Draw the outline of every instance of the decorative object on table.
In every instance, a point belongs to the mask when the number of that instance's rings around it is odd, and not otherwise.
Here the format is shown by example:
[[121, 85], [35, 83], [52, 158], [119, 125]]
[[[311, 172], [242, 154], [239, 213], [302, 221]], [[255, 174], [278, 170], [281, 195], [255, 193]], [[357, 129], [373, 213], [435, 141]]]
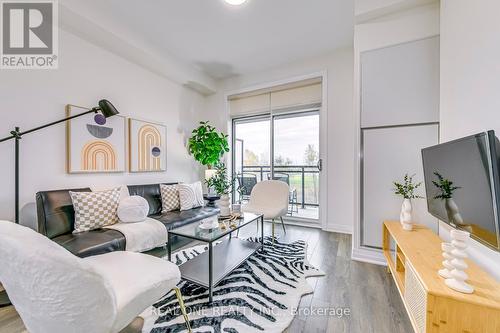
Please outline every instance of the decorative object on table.
[[233, 213], [228, 216], [224, 217], [220, 216], [219, 219], [220, 220], [219, 223], [223, 223], [225, 226], [226, 222], [229, 226], [229, 227], [233, 229], [237, 227], [236, 220], [240, 219], [241, 218], [241, 214], [237, 213]]
[[230, 199], [229, 194], [230, 194], [237, 189], [238, 192], [239, 188], [235, 189], [236, 183], [235, 179], [229, 178], [227, 174], [227, 169], [224, 163], [220, 162], [216, 165], [215, 171], [216, 170], [215, 174], [208, 180], [206, 182], [207, 186], [214, 188], [215, 192], [220, 196], [220, 200], [218, 201], [218, 205], [220, 209], [220, 215], [223, 217], [229, 216], [231, 214], [230, 205]]
[[[95, 173], [124, 172], [126, 169], [126, 117], [118, 116], [107, 118], [101, 113], [90, 113], [80, 117], [72, 119], [66, 123], [66, 165], [68, 173]], [[69, 104], [66, 107], [66, 116], [70, 117], [89, 108]]]
[[230, 216], [231, 211], [230, 208], [230, 198], [228, 194], [222, 194], [220, 200], [219, 199], [218, 204], [220, 211], [221, 218], [222, 217]]
[[458, 207], [453, 198], [453, 195], [456, 190], [462, 188], [454, 185], [453, 181], [445, 178], [438, 172], [434, 172], [434, 174], [437, 178], [437, 181], [435, 180], [432, 181], [433, 185], [438, 189], [439, 193], [433, 198], [444, 200], [445, 204], [445, 208], [449, 222], [456, 226], [459, 226], [465, 229], [469, 232], [471, 232], [470, 226], [465, 225], [462, 217], [459, 211]]
[[416, 175], [410, 176], [406, 173], [403, 180], [403, 183], [395, 182], [393, 183], [395, 187], [395, 194], [402, 196], [404, 198], [401, 209], [400, 217], [400, 221], [402, 225], [404, 230], [409, 231], [413, 230], [412, 211], [412, 201], [410, 200], [424, 198], [414, 193], [422, 184], [422, 182], [414, 183], [413, 178]]
[[451, 278], [451, 272], [454, 268], [451, 262], [454, 258], [452, 254], [452, 250], [454, 249], [453, 245], [450, 243], [444, 242], [440, 244], [443, 251], [443, 253], [442, 254], [445, 260], [442, 263], [444, 267], [438, 271], [438, 274], [442, 277], [446, 279]]
[[241, 204], [233, 204], [232, 206], [232, 210], [233, 214], [240, 214], [241, 212]]
[[202, 220], [200, 223], [199, 227], [202, 229], [211, 229], [218, 228], [219, 226], [219, 222], [217, 216], [213, 216]]
[[120, 200], [120, 189], [119, 187], [112, 190], [93, 192], [76, 192], [70, 191], [69, 193], [71, 197], [75, 213], [74, 229], [73, 233], [78, 233], [102, 228], [107, 225], [111, 225], [116, 223], [119, 221], [117, 213]]
[[177, 187], [179, 194], [180, 206], [180, 210], [183, 211], [198, 207], [202, 207], [204, 204], [204, 202], [202, 190], [202, 186], [200, 181], [190, 184], [181, 183], [177, 185]]
[[[302, 296], [312, 292], [312, 288], [306, 278], [314, 276], [324, 276], [323, 272], [312, 266], [307, 260], [308, 248], [306, 242], [299, 240], [292, 243], [278, 243], [281, 255], [280, 260], [276, 260], [276, 249], [271, 246], [271, 237], [265, 237], [265, 247], [250, 258], [222, 280], [214, 289], [214, 303], [207, 303], [208, 290], [200, 288], [196, 284], [183, 279], [178, 287], [182, 289], [191, 322], [193, 328], [196, 327], [200, 331], [255, 333], [259, 332], [276, 333], [285, 331], [295, 317], [293, 309], [297, 306]], [[179, 330], [182, 317], [171, 292], [141, 314], [145, 321], [143, 332], [170, 331]], [[172, 261], [181, 267], [186, 263], [201, 256], [207, 256], [207, 244], [201, 244], [172, 254]], [[251, 245], [260, 241], [254, 238], [241, 241], [248, 241]], [[198, 303], [204, 305], [203, 311], [196, 311]], [[213, 246], [214, 252], [224, 243]], [[272, 261], [274, 269], [267, 269]], [[229, 286], [238, 286], [233, 289]], [[215, 262], [218, 258], [214, 256]]]
[[470, 238], [470, 234], [468, 232], [460, 230], [451, 230], [450, 234], [451, 234], [453, 249], [451, 253], [453, 258], [451, 261], [453, 268], [451, 271], [451, 277], [445, 280], [445, 284], [452, 289], [460, 292], [469, 294], [474, 292], [474, 288], [466, 282], [468, 276], [465, 270], [469, 267], [465, 261], [468, 256], [466, 252], [467, 244], [468, 239]]
[[180, 202], [178, 186], [177, 184], [168, 185], [166, 184], [160, 184], [160, 191], [162, 203], [162, 214], [170, 211], [179, 210], [180, 208]]
[[166, 170], [166, 151], [167, 147], [166, 140], [166, 126], [162, 124], [145, 121], [129, 118], [128, 128], [129, 138], [129, 168], [130, 172], [160, 172]]
[[140, 196], [136, 195], [121, 199], [118, 206], [117, 214], [120, 222], [127, 223], [131, 223], [140, 222], [144, 221], [147, 217], [149, 212], [149, 205], [146, 199]]
[[220, 196], [215, 194], [206, 194], [204, 195], [203, 196], [204, 200], [208, 201], [209, 202], [205, 205], [208, 207], [216, 207], [216, 206], [215, 202], [220, 199]]

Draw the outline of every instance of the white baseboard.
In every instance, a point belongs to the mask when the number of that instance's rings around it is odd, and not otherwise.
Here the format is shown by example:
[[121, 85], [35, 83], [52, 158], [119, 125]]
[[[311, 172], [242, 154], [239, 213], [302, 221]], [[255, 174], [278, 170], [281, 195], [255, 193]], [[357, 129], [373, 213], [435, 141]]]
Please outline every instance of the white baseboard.
[[346, 234], [351, 234], [351, 236], [353, 232], [352, 227], [351, 225], [332, 224], [330, 225], [329, 225], [325, 228], [322, 230], [329, 232], [341, 233]]
[[352, 252], [352, 260], [354, 260], [373, 264], [386, 266], [387, 264], [385, 257], [383, 255], [382, 250], [373, 249], [367, 248], [354, 248]]

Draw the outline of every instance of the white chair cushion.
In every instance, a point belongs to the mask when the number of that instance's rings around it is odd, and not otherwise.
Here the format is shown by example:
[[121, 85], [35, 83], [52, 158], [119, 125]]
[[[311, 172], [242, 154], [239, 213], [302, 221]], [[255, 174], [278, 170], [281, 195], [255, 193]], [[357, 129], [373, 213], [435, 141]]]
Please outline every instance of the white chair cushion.
[[252, 204], [247, 204], [242, 207], [242, 211], [245, 212], [257, 214], [263, 214], [265, 219], [271, 219], [286, 215], [288, 211], [288, 207], [285, 208], [276, 206], [259, 206], [259, 207], [251, 205]]
[[121, 200], [118, 207], [117, 214], [120, 221], [126, 223], [132, 223], [144, 221], [147, 217], [149, 212], [149, 205], [146, 199], [140, 196], [129, 196]]
[[97, 272], [107, 279], [114, 288], [118, 313], [114, 326], [114, 331], [119, 331], [128, 325], [138, 314], [143, 312], [148, 307], [152, 305], [151, 300], [158, 300], [174, 287], [180, 280], [180, 272], [178, 266], [165, 260], [149, 255], [124, 251], [120, 251], [84, 258], [83, 261], [90, 265]]
[[179, 197], [180, 201], [180, 211], [189, 210], [193, 208], [204, 206], [204, 202], [201, 182], [199, 181], [192, 184], [178, 184]]

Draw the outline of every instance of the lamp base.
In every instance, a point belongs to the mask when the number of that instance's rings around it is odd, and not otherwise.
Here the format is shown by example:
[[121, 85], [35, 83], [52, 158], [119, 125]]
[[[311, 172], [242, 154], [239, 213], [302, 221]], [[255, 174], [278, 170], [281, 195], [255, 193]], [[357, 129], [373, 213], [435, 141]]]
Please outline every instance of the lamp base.
[[0, 292], [0, 307], [4, 307], [7, 306], [12, 305], [8, 296], [5, 290], [4, 290]]

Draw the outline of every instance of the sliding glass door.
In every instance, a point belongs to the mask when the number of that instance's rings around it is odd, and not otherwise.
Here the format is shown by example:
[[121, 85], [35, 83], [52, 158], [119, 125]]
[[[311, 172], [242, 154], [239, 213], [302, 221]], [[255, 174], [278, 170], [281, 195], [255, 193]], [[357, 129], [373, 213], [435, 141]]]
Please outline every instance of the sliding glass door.
[[238, 118], [233, 120], [233, 172], [241, 189], [241, 194], [235, 194], [233, 200], [244, 202], [248, 200], [253, 186], [260, 181], [272, 179], [286, 182], [290, 186], [289, 201], [289, 206], [287, 218], [309, 223], [319, 223], [319, 194], [321, 161], [319, 151], [320, 116], [319, 109], [299, 112], [283, 113], [275, 115], [268, 114], [263, 116]]

